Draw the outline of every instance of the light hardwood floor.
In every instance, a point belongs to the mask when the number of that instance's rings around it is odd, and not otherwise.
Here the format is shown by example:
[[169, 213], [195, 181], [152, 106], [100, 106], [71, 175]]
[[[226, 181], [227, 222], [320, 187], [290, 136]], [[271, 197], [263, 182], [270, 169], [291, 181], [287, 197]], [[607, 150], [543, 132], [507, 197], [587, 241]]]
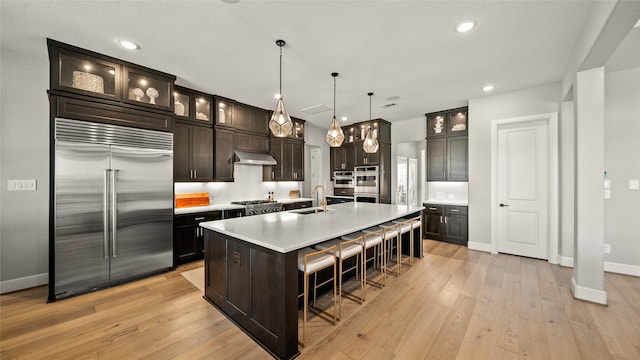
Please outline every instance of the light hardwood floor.
[[[602, 306], [573, 299], [569, 287], [572, 270], [542, 261], [506, 255], [492, 255], [445, 243], [425, 241], [426, 256], [398, 278], [392, 277], [387, 287], [342, 321], [310, 346], [301, 350], [301, 359], [590, 359], [640, 359], [640, 278], [607, 273], [604, 279], [610, 305]], [[202, 294], [179, 273], [203, 265], [199, 262], [179, 268], [177, 271], [46, 305], [46, 286], [0, 296], [0, 358], [50, 359], [269, 359], [269, 355], [202, 298]]]

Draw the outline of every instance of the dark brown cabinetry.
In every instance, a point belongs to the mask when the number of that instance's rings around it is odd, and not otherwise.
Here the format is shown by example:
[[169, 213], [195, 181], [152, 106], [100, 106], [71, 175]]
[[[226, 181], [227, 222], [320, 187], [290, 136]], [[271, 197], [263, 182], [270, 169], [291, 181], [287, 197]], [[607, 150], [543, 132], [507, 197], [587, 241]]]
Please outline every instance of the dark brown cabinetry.
[[427, 133], [427, 138], [451, 135], [467, 135], [468, 129], [468, 107], [464, 107], [433, 113], [425, 114], [427, 123], [426, 125]]
[[174, 130], [174, 181], [211, 181], [213, 178], [213, 128], [176, 122]]
[[442, 112], [426, 114], [427, 122], [427, 181], [468, 181], [468, 161], [467, 112], [466, 108], [461, 108]]
[[174, 95], [174, 114], [177, 119], [188, 120], [203, 124], [212, 125], [213, 108], [211, 95], [197, 92], [183, 87], [175, 86]]
[[233, 100], [215, 96], [215, 111], [216, 125], [221, 126], [230, 127], [239, 130], [264, 135], [268, 135], [268, 123], [269, 111], [240, 103]]
[[312, 201], [295, 201], [297, 202], [285, 203], [283, 205], [283, 210], [285, 211], [299, 209], [312, 207]]
[[141, 128], [165, 131], [171, 131], [173, 126], [171, 115], [173, 110], [172, 92], [175, 76], [144, 67], [49, 39], [47, 39], [50, 64], [50, 88], [51, 102], [55, 107], [55, 116]]
[[277, 165], [263, 167], [263, 181], [304, 181], [304, 142], [293, 140], [277, 138], [271, 138], [271, 154], [277, 162]]
[[216, 126], [215, 130], [214, 171], [214, 180], [219, 181], [233, 181], [233, 168], [234, 146], [234, 130], [222, 128]]
[[459, 244], [466, 245], [468, 241], [468, 223], [467, 206], [461, 206], [440, 205], [428, 204], [423, 204], [425, 208], [423, 212], [423, 232], [425, 238], [444, 241]]
[[343, 143], [343, 145], [339, 147], [330, 147], [330, 154], [331, 166], [332, 170], [353, 170], [355, 162], [355, 148], [353, 143]]
[[237, 150], [249, 151], [262, 152], [269, 152], [269, 139], [267, 135], [261, 135], [252, 133], [240, 132], [235, 132], [234, 137], [234, 148]]
[[222, 215], [221, 211], [213, 211], [211, 212], [206, 212], [174, 216], [174, 261], [175, 265], [183, 264], [192, 261], [198, 260], [203, 258], [204, 230], [198, 224], [203, 222], [222, 219]]

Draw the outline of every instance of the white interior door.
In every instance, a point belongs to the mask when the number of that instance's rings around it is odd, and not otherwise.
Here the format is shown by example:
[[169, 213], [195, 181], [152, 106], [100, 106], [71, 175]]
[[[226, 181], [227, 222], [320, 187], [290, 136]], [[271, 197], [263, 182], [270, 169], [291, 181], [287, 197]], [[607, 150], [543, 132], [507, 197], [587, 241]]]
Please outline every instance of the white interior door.
[[544, 259], [548, 259], [548, 230], [549, 224], [548, 175], [549, 171], [548, 124], [545, 120], [500, 125], [498, 129], [498, 182], [497, 186], [498, 204], [497, 216], [498, 220], [498, 251], [511, 254]]

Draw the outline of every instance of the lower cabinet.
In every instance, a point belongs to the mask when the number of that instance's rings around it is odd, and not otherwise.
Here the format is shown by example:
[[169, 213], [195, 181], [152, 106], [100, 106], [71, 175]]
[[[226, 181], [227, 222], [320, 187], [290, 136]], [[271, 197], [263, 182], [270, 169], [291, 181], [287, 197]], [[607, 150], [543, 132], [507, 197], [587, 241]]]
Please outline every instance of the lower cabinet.
[[178, 265], [193, 261], [198, 260], [203, 258], [204, 242], [204, 230], [198, 224], [202, 222], [222, 219], [222, 211], [207, 212], [179, 215], [174, 216], [174, 264]]
[[327, 205], [339, 204], [342, 203], [353, 202], [355, 198], [351, 197], [335, 197], [327, 196]]
[[312, 201], [296, 201], [298, 202], [284, 203], [283, 206], [283, 211], [293, 210], [298, 209], [312, 207]]
[[423, 213], [423, 232], [424, 238], [459, 244], [466, 245], [468, 241], [468, 206], [437, 205], [425, 203]]

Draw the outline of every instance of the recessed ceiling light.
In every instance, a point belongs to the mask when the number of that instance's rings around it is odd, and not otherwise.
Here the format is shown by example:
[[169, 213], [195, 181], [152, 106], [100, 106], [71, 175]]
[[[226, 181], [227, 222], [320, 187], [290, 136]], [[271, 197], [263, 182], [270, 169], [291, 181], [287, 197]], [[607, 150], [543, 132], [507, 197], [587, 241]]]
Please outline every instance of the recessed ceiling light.
[[465, 21], [459, 24], [456, 29], [457, 32], [466, 32], [470, 30], [475, 26], [475, 22], [470, 20], [469, 21]]
[[483, 91], [488, 92], [493, 90], [494, 89], [494, 85], [488, 84], [489, 85], [485, 85], [482, 89]]
[[344, 116], [340, 119], [343, 121], [347, 121], [349, 119], [345, 116]]
[[118, 40], [118, 43], [125, 48], [131, 50], [135, 50], [139, 49], [139, 46], [136, 44], [130, 41], [126, 40]]
[[223, 0], [221, 1], [227, 3], [231, 4], [234, 4], [239, 2], [241, 0]]

